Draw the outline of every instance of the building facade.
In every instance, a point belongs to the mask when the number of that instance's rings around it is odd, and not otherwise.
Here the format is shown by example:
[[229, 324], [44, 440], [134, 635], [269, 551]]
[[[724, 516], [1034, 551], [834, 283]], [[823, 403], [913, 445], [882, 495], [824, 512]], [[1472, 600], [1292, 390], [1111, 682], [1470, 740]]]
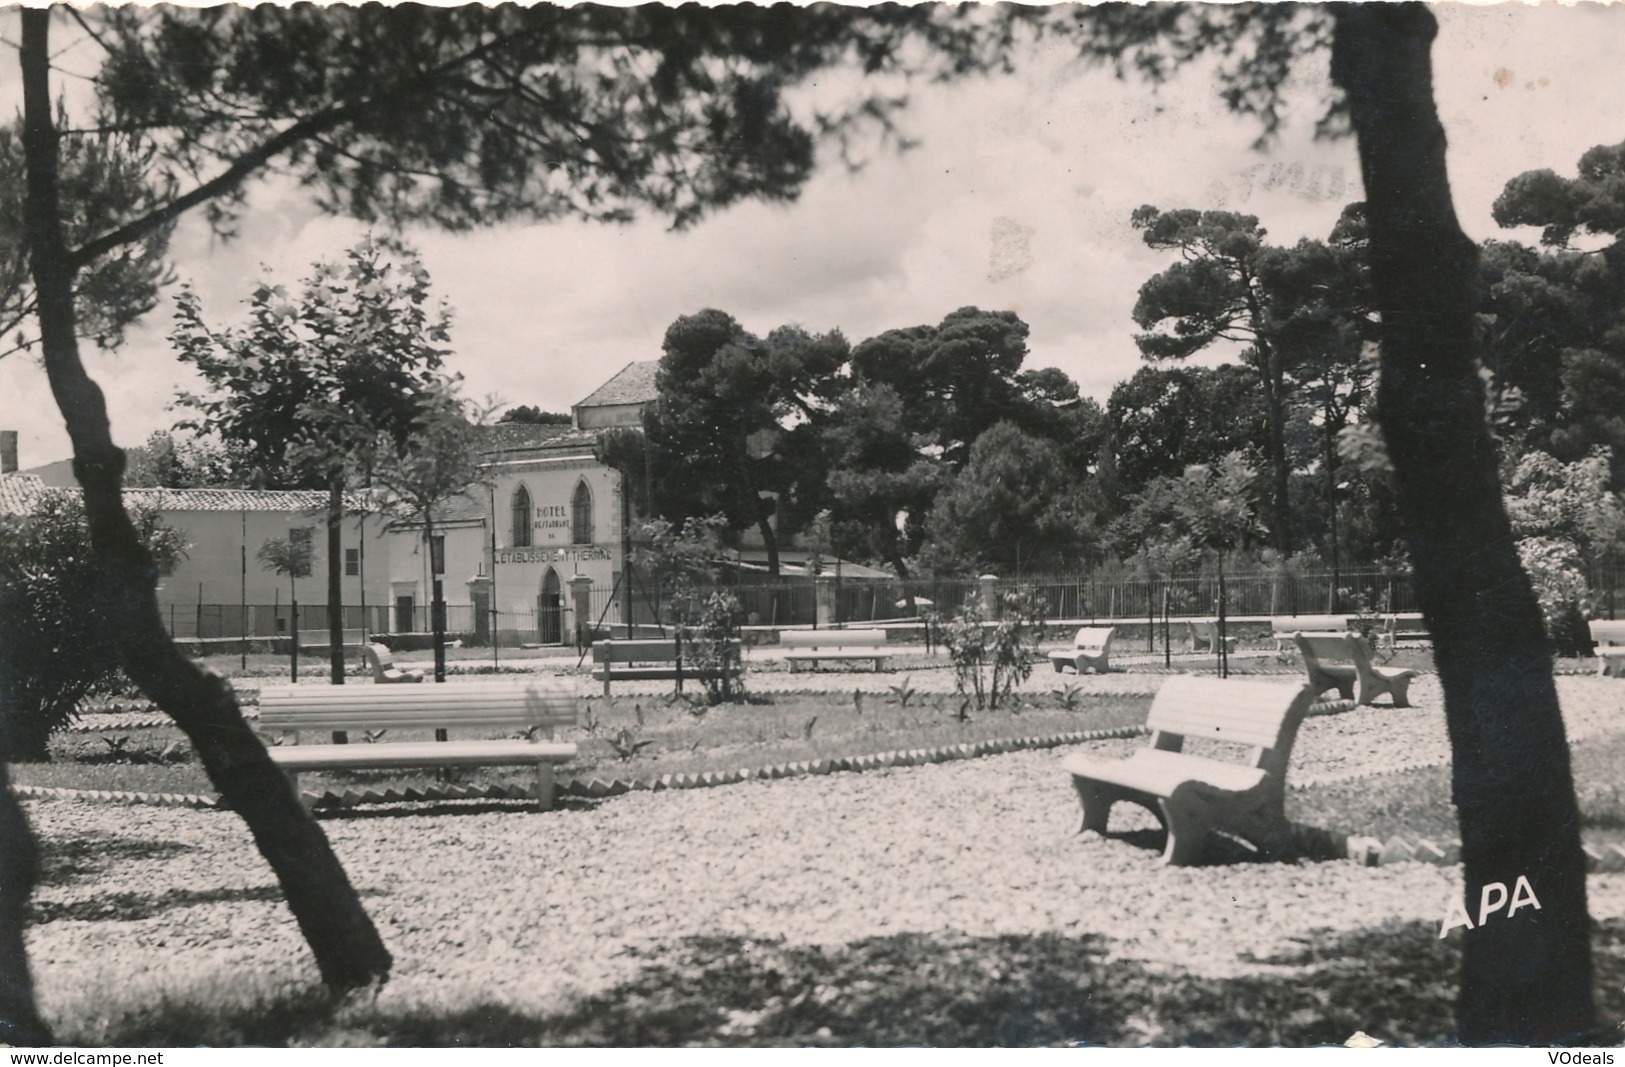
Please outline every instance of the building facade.
[[[505, 424], [481, 429], [481, 467], [484, 483], [435, 512], [435, 535], [443, 539], [442, 595], [447, 606], [447, 628], [486, 643], [494, 629], [504, 646], [573, 644], [592, 628], [620, 623], [617, 595], [625, 562], [625, 518], [620, 473], [597, 460], [595, 433], [570, 427]], [[433, 596], [432, 551], [425, 544], [422, 524], [400, 524], [394, 528], [391, 550], [390, 594], [402, 617], [414, 607], [428, 604]]]

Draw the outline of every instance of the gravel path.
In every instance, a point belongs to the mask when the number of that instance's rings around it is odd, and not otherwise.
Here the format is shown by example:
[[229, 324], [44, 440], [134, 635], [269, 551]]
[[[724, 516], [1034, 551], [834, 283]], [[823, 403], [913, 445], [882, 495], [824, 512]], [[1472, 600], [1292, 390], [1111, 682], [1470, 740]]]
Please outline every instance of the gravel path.
[[[1076, 834], [1076, 801], [1054, 750], [927, 766], [621, 797], [553, 812], [354, 818], [323, 824], [396, 957], [395, 976], [383, 995], [390, 1002], [447, 1006], [483, 1001], [542, 1011], [565, 992], [599, 990], [646, 964], [627, 953], [695, 935], [724, 934], [826, 944], [904, 932], [1099, 934], [1115, 957], [1217, 977], [1272, 969], [1255, 959], [1290, 949], [1314, 930], [1353, 930], [1392, 920], [1439, 922], [1460, 872], [1412, 862], [1370, 869], [1347, 862], [1162, 868], [1154, 853], [1121, 840]], [[59, 1019], [154, 986], [172, 992], [280, 978], [313, 981], [314, 969], [266, 868], [232, 814], [41, 800], [26, 806], [46, 845], [48, 878], [36, 894], [29, 944], [44, 1006]], [[1422, 678], [1414, 687], [1417, 709], [1369, 709], [1307, 722], [1293, 760], [1295, 783], [1436, 761], [1445, 753], [1436, 679]], [[1619, 681], [1560, 678], [1572, 737], [1621, 729]], [[1625, 875], [1596, 875], [1588, 883], [1595, 915], [1625, 911]], [[1124, 805], [1113, 830], [1155, 826], [1149, 815]]]

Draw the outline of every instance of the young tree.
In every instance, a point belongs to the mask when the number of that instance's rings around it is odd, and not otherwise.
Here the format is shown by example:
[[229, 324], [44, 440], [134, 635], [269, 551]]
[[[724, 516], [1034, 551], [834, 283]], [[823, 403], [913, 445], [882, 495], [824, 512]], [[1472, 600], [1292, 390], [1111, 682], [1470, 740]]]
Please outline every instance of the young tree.
[[264, 568], [288, 578], [290, 590], [290, 622], [289, 626], [291, 681], [298, 682], [299, 638], [299, 619], [296, 581], [300, 578], [307, 578], [312, 574], [314, 551], [309, 530], [292, 530], [288, 538], [275, 538], [266, 540], [255, 554]]
[[[463, 401], [457, 394], [457, 379], [441, 378], [427, 391], [408, 438], [395, 450], [388, 441], [378, 448], [379, 462], [373, 473], [375, 484], [383, 491], [383, 509], [413, 525], [422, 524], [425, 558], [441, 560], [434, 526], [436, 510], [480, 481], [474, 424]], [[431, 621], [436, 682], [445, 682], [445, 607], [440, 571], [432, 567]]]
[[[0, 758], [12, 761], [48, 760], [48, 737], [71, 722], [85, 698], [116, 690], [124, 678], [116, 660], [105, 655], [112, 638], [112, 622], [95, 595], [97, 581], [82, 504], [77, 492], [47, 491], [39, 495], [25, 514], [0, 516]], [[130, 516], [138, 536], [161, 571], [171, 570], [186, 548], [178, 532], [162, 523], [155, 509], [137, 505]]]
[[346, 253], [344, 263], [318, 262], [295, 298], [281, 286], [262, 281], [250, 297], [248, 322], [232, 330], [211, 329], [204, 321], [200, 303], [190, 291], [181, 294], [171, 341], [181, 361], [196, 367], [209, 387], [204, 395], [182, 394], [177, 404], [199, 413], [191, 428], [210, 433], [237, 451], [258, 484], [275, 488], [319, 488], [327, 490], [327, 596], [331, 684], [344, 684], [342, 528], [347, 484], [364, 480], [379, 461], [378, 450], [394, 454], [403, 448], [447, 352], [450, 311], [431, 305], [429, 276], [414, 251], [395, 240], [368, 237]]

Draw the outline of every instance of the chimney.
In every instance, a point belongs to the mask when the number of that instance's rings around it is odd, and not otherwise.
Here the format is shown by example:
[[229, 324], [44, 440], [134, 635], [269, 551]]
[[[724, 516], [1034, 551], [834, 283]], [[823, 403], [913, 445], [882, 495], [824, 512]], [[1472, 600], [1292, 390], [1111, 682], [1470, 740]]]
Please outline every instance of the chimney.
[[0, 431], [0, 475], [13, 473], [19, 470], [18, 455], [18, 432], [14, 430]]

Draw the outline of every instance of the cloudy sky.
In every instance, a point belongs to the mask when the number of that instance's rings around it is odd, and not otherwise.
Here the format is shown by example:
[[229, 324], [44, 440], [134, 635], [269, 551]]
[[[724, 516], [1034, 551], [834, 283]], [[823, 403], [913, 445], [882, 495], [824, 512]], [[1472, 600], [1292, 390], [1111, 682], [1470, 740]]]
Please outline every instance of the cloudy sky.
[[[1361, 196], [1353, 142], [1315, 143], [1311, 131], [1327, 78], [1326, 56], [1303, 68], [1292, 98], [1299, 103], [1276, 145], [1253, 151], [1256, 126], [1224, 114], [1207, 80], [1194, 68], [1157, 93], [1047, 53], [1013, 77], [917, 90], [902, 126], [920, 145], [907, 153], [881, 152], [858, 174], [826, 166], [792, 206], [742, 205], [677, 235], [655, 219], [620, 227], [558, 224], [456, 235], [409, 233], [455, 314], [453, 369], [464, 374], [469, 394], [564, 411], [628, 362], [659, 357], [662, 334], [676, 316], [719, 307], [759, 334], [792, 322], [816, 332], [839, 329], [853, 342], [891, 328], [931, 322], [964, 305], [1016, 310], [1031, 326], [1029, 367], [1058, 366], [1100, 401], [1139, 364], [1130, 316], [1138, 285], [1168, 262], [1142, 245], [1127, 220], [1136, 206], [1225, 208], [1255, 213], [1277, 242], [1326, 236], [1342, 205]], [[1508, 177], [1539, 166], [1572, 175], [1579, 154], [1592, 145], [1625, 141], [1625, 6], [1442, 5], [1434, 65], [1458, 213], [1474, 239], [1503, 235], [1490, 218], [1490, 205]], [[196, 220], [184, 224], [173, 246], [177, 274], [199, 289], [210, 322], [234, 322], [256, 278], [295, 282], [315, 260], [337, 257], [362, 231], [351, 222], [318, 216], [296, 192], [257, 187], [238, 240], [220, 247]], [[116, 439], [130, 446], [174, 421], [167, 405], [188, 380], [166, 344], [171, 310], [162, 305], [116, 354], [88, 354], [92, 373], [107, 388]], [[0, 362], [0, 428], [20, 429], [24, 468], [63, 458], [71, 451], [38, 365], [15, 355]], [[0, 89], [15, 86], [15, 70], [0, 70]]]

